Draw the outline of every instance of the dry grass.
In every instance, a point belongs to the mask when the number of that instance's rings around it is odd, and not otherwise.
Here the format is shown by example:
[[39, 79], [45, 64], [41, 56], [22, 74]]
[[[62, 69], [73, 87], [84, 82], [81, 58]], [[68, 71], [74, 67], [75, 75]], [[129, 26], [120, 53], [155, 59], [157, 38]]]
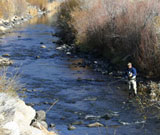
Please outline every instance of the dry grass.
[[1, 0], [0, 3], [0, 18], [7, 19], [8, 19], [15, 15], [19, 16], [23, 15], [27, 12], [28, 4], [28, 3], [34, 6], [36, 6], [42, 10], [46, 10], [48, 5], [48, 0]]
[[46, 10], [48, 2], [48, 0], [25, 0], [28, 2], [32, 5], [38, 6], [39, 7], [43, 10]]
[[[66, 31], [64, 35], [67, 42], [74, 41], [78, 45], [84, 50], [92, 52], [98, 56], [110, 58], [112, 63], [120, 65], [123, 63], [126, 64], [127, 61], [132, 61], [146, 76], [155, 77], [159, 77], [160, 67], [160, 59], [159, 36], [156, 30], [155, 20], [159, 15], [160, 11], [160, 2], [157, 0], [146, 0], [142, 1], [136, 0], [132, 1], [120, 0], [95, 0], [93, 5], [88, 5], [87, 0], [85, 0], [82, 4], [81, 0], [66, 0], [61, 6], [59, 17], [60, 26]], [[156, 19], [158, 23], [160, 19]], [[90, 8], [83, 8], [88, 7]]]
[[16, 72], [14, 75], [11, 73], [7, 72], [7, 69], [1, 69], [0, 72], [0, 92], [5, 92], [13, 96], [16, 96], [17, 94], [17, 90], [19, 90], [23, 87], [22, 86], [18, 81], [19, 76], [18, 76]]
[[24, 14], [27, 8], [27, 4], [25, 0], [11, 0], [5, 1], [7, 0], [1, 0], [0, 3], [1, 8], [0, 9], [0, 18], [8, 19], [9, 18], [12, 16], [17, 15], [19, 16]]

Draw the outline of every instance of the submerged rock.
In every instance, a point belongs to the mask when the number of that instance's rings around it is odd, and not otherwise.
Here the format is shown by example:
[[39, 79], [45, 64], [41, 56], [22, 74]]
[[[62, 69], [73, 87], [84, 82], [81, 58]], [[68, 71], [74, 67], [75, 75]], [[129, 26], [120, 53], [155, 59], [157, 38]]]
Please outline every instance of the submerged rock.
[[71, 124], [73, 125], [82, 125], [83, 123], [83, 121], [76, 121]]

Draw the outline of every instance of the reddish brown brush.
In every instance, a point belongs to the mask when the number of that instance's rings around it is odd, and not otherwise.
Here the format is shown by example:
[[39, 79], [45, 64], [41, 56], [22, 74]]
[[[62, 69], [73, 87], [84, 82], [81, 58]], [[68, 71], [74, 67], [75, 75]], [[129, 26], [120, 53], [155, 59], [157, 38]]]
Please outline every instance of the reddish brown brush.
[[[65, 24], [63, 28], [69, 27], [68, 31], [71, 31], [73, 35], [75, 43], [80, 46], [83, 50], [91, 52], [99, 56], [104, 57], [110, 58], [113, 63], [116, 64], [124, 63], [130, 60], [142, 71], [148, 75], [154, 77], [160, 76], [160, 65], [159, 67], [160, 60], [159, 37], [157, 33], [155, 22], [155, 18], [159, 17], [160, 9], [160, 2], [157, 0], [141, 0], [143, 1], [135, 0], [134, 1], [128, 0], [95, 0], [93, 5], [88, 5], [89, 0], [85, 0], [82, 2], [79, 0], [75, 0], [80, 3], [71, 8], [67, 9], [69, 7], [66, 5], [76, 2], [73, 0], [68, 0], [63, 3], [60, 14], [63, 19], [65, 13], [65, 19], [62, 20]], [[68, 11], [70, 12], [63, 12]]]

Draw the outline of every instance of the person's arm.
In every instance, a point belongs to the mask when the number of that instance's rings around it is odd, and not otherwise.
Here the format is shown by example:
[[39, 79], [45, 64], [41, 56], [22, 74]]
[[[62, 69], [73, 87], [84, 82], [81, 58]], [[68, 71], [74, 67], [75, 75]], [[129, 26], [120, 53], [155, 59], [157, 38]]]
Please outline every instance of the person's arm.
[[137, 72], [135, 68], [132, 68], [132, 77], [136, 76], [137, 74]]

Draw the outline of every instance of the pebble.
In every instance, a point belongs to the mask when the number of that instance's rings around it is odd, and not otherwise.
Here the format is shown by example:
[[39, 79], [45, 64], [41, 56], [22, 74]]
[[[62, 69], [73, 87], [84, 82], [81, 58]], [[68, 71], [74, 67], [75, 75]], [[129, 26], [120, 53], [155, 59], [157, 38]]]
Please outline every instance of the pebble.
[[44, 45], [42, 45], [41, 48], [48, 48]]
[[68, 130], [75, 130], [77, 128], [71, 125], [69, 125], [68, 128]]

